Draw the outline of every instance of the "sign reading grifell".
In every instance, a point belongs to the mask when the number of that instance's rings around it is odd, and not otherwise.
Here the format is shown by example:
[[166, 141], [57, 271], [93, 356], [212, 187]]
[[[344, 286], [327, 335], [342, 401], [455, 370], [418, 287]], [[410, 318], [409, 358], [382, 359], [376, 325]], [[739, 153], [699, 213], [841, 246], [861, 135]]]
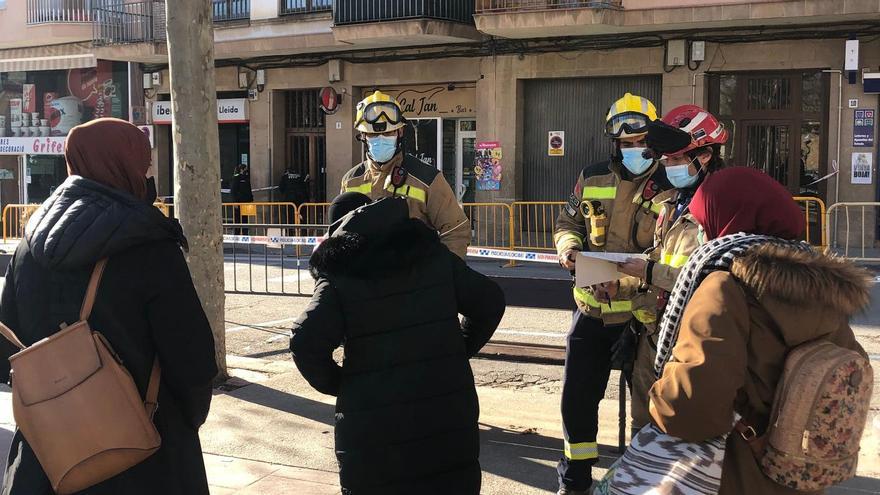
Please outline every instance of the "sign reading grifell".
[[395, 98], [401, 105], [404, 115], [407, 119], [424, 118], [453, 118], [476, 117], [476, 88], [471, 84], [466, 86], [450, 84], [444, 84], [401, 87], [391, 87], [369, 88], [364, 90], [364, 97], [368, 96], [377, 89]]

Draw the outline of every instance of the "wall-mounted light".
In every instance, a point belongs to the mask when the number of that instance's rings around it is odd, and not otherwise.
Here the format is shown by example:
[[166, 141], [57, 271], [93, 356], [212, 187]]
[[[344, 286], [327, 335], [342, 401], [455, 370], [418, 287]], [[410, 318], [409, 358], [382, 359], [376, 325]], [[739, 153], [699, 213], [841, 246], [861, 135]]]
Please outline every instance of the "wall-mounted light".
[[265, 79], [265, 69], [258, 69], [256, 72], [256, 86], [258, 91], [261, 92], [265, 89], [266, 80]]
[[144, 96], [149, 99], [153, 99], [156, 95], [157, 91], [154, 87], [153, 80], [153, 73], [143, 73], [143, 84]]

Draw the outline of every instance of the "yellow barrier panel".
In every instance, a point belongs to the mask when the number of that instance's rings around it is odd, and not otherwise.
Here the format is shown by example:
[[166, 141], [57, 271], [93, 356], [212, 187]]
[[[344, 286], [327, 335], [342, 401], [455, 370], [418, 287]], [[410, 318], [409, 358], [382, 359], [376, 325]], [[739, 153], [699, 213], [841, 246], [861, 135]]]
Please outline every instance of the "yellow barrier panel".
[[222, 217], [223, 223], [244, 223], [267, 224], [294, 224], [298, 223], [297, 212], [297, 206], [293, 203], [249, 202], [251, 203], [224, 203], [222, 206]]
[[555, 245], [553, 241], [553, 235], [556, 219], [566, 204], [565, 202], [515, 202], [511, 204], [514, 227], [514, 249], [537, 251], [555, 251]]
[[826, 205], [822, 199], [814, 197], [793, 197], [794, 201], [798, 203], [804, 212], [806, 225], [804, 237], [806, 241], [813, 245], [823, 248], [827, 246], [827, 233], [825, 224], [826, 218]]
[[171, 218], [173, 215], [173, 204], [169, 203], [164, 203], [158, 202], [153, 205], [160, 210], [165, 216]]
[[3, 228], [3, 237], [4, 241], [11, 239], [19, 239], [23, 237], [26, 224], [32, 214], [39, 208], [40, 204], [9, 204], [3, 210], [2, 218]]
[[[320, 203], [303, 203], [298, 208], [298, 212], [299, 224], [306, 225], [325, 225], [329, 224], [329, 209], [330, 203], [324, 202]], [[303, 228], [298, 230], [295, 235], [306, 236], [321, 236], [326, 233], [326, 229], [320, 228]]]
[[475, 247], [513, 249], [513, 233], [512, 210], [509, 204], [503, 203], [466, 203], [461, 205], [469, 220], [471, 235], [470, 246]]

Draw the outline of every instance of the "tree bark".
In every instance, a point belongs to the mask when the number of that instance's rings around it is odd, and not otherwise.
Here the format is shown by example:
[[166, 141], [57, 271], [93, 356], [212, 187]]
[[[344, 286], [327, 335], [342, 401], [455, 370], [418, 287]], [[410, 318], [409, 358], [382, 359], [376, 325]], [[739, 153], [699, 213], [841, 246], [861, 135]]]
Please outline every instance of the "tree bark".
[[174, 144], [175, 182], [175, 212], [189, 241], [189, 251], [187, 259], [195, 286], [214, 333], [216, 358], [219, 371], [218, 380], [227, 379], [225, 344], [225, 303], [220, 184], [219, 141], [217, 120], [211, 0], [175, 0], [166, 2], [166, 22], [172, 104], [172, 136]]

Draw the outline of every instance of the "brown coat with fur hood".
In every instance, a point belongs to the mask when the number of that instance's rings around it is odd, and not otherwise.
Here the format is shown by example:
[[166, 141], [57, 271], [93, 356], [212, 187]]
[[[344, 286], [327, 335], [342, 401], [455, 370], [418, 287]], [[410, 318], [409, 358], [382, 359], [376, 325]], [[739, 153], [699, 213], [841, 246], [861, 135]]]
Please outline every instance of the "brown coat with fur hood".
[[[650, 392], [650, 411], [655, 423], [667, 433], [691, 441], [699, 441], [718, 436], [730, 430], [734, 409], [742, 414], [762, 432], [766, 429], [771, 406], [787, 353], [794, 346], [816, 339], [823, 339], [864, 354], [848, 323], [849, 317], [868, 305], [870, 279], [867, 272], [845, 261], [810, 252], [799, 252], [787, 247], [764, 245], [753, 248], [734, 262], [730, 272], [714, 272], [703, 281], [686, 307], [673, 357]], [[779, 486], [764, 476], [745, 441], [734, 432], [728, 439], [720, 495], [759, 494], [804, 494]]]

